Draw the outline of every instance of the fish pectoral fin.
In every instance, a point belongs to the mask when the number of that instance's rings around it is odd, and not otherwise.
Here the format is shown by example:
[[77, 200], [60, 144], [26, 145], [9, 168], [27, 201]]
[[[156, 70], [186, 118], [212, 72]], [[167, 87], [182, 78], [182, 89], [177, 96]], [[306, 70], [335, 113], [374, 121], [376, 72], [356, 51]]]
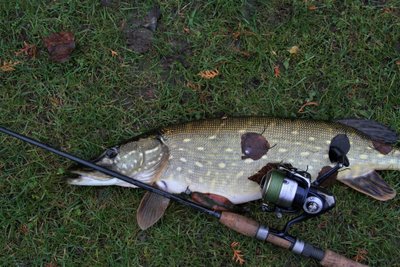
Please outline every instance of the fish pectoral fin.
[[374, 170], [373, 170], [358, 176], [349, 177], [349, 175], [345, 178], [338, 178], [339, 181], [358, 191], [378, 200], [382, 201], [386, 201], [394, 198], [396, 194], [396, 191], [382, 179], [380, 175]]
[[146, 192], [142, 199], [137, 212], [137, 222], [139, 226], [142, 230], [146, 230], [157, 222], [163, 215], [168, 206], [170, 199], [164, 197], [154, 193]]

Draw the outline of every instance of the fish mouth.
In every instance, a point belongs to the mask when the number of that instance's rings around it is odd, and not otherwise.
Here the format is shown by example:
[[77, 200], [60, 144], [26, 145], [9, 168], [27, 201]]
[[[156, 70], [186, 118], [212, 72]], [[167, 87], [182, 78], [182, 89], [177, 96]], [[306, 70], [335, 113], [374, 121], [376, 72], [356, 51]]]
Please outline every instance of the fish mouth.
[[102, 173], [97, 171], [89, 170], [70, 170], [71, 175], [66, 178], [68, 184], [72, 185], [83, 186], [107, 186], [116, 185], [126, 187], [131, 187], [136, 188], [136, 186], [125, 182], [119, 179]]
[[113, 177], [103, 174], [97, 171], [89, 170], [71, 170], [70, 173], [71, 175], [67, 178], [66, 179], [67, 183], [71, 185], [91, 186], [96, 185], [103, 185], [107, 184], [107, 181], [109, 181], [113, 179]]

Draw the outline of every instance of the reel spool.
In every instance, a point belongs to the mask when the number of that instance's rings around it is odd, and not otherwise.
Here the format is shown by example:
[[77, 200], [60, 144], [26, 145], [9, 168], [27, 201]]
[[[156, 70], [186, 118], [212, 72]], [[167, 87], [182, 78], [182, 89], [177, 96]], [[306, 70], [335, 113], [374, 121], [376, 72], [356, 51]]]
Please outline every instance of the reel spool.
[[283, 211], [289, 212], [302, 210], [306, 213], [312, 215], [317, 215], [326, 211], [334, 207], [335, 201], [333, 195], [323, 188], [318, 186], [315, 186], [311, 183], [309, 174], [305, 172], [299, 172], [294, 169], [290, 170], [280, 167], [276, 170], [273, 170], [267, 173], [264, 178], [264, 182], [262, 184], [262, 198], [265, 204], [272, 204], [278, 207]]
[[327, 190], [319, 185], [337, 171], [344, 166], [349, 166], [349, 162], [346, 155], [350, 149], [350, 145], [347, 135], [341, 134], [336, 136], [332, 139], [329, 151], [329, 157], [332, 162], [337, 162], [336, 166], [324, 174], [313, 182], [311, 182], [311, 175], [305, 171], [300, 171], [294, 168], [279, 164], [278, 168], [270, 171], [263, 177], [261, 184], [261, 189], [263, 204], [263, 211], [276, 212], [280, 218], [281, 213], [289, 213], [302, 212], [302, 214], [287, 222], [284, 229], [280, 234], [286, 235], [290, 226], [294, 224], [322, 214], [333, 208], [336, 203], [335, 197]]

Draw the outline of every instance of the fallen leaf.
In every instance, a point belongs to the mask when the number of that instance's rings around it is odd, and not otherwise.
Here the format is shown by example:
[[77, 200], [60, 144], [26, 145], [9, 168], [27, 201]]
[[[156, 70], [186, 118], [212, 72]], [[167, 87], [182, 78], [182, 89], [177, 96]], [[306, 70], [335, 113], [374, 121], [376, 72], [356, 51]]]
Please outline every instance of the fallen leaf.
[[58, 33], [54, 33], [49, 36], [44, 38], [44, 43], [48, 50], [50, 55], [51, 60], [55, 61], [56, 62], [62, 63], [68, 60], [70, 56], [71, 53], [75, 48], [74, 34], [71, 32], [60, 32]]
[[298, 46], [293, 46], [287, 51], [291, 54], [294, 54], [295, 55], [296, 53], [297, 55], [300, 50]]
[[50, 263], [46, 263], [45, 266], [46, 267], [57, 267], [57, 263], [52, 261]]
[[25, 41], [24, 42], [24, 47], [14, 53], [16, 54], [14, 55], [18, 56], [22, 54], [26, 55], [30, 58], [35, 58], [37, 54], [37, 46], [32, 44], [30, 44]]
[[188, 27], [184, 27], [183, 31], [188, 34], [190, 33], [190, 29]]
[[275, 66], [274, 69], [274, 75], [275, 77], [279, 77], [280, 75], [280, 70], [279, 66]]
[[261, 185], [261, 183], [265, 175], [270, 171], [278, 168], [281, 165], [278, 163], [267, 163], [267, 165], [266, 165], [260, 169], [257, 173], [247, 178], [250, 180], [257, 183], [257, 184]]
[[243, 154], [242, 159], [245, 159], [250, 158], [254, 160], [256, 160], [260, 159], [263, 155], [267, 154], [268, 151], [271, 147], [269, 143], [263, 135], [258, 133], [252, 132], [246, 132], [248, 133], [244, 133], [241, 137], [241, 149]]
[[54, 96], [53, 96], [49, 98], [50, 102], [53, 107], [59, 107], [63, 105], [63, 100], [61, 98]]
[[[328, 187], [332, 186], [335, 182], [337, 177], [338, 172], [335, 172], [326, 179], [320, 186], [324, 187]], [[321, 176], [325, 174], [333, 168], [330, 166], [325, 166], [323, 167], [322, 167], [318, 174], [317, 179], [321, 177]]]
[[366, 260], [366, 257], [368, 253], [368, 251], [364, 249], [357, 249], [357, 253], [356, 256], [353, 257], [353, 261], [354, 260], [357, 262], [362, 262]]
[[317, 106], [320, 104], [317, 102], [306, 102], [306, 103], [302, 105], [298, 111], [298, 113], [302, 113], [304, 112], [304, 108], [307, 106], [312, 106], [310, 105]]
[[238, 40], [240, 37], [241, 36], [251, 36], [255, 35], [255, 33], [247, 30], [241, 29], [242, 27], [240, 23], [239, 24], [239, 29], [241, 30], [232, 33], [232, 36], [234, 40]]
[[186, 83], [186, 86], [191, 89], [195, 91], [196, 91], [200, 90], [201, 86], [198, 84], [193, 83], [193, 82], [190, 81]]
[[240, 263], [238, 264], [243, 265], [245, 262], [244, 258], [243, 260], [243, 255], [241, 251], [236, 249], [235, 246], [236, 248], [239, 244], [239, 242], [232, 242], [230, 246], [233, 251], [233, 255], [232, 259], [236, 261], [234, 262]]
[[113, 57], [114, 57], [118, 56], [118, 52], [115, 51], [110, 49], [111, 55]]
[[12, 62], [14, 61], [4, 61], [2, 65], [1, 64], [0, 69], [4, 72], [10, 72], [15, 70], [15, 68], [14, 67], [19, 64], [21, 63], [18, 61]]
[[382, 10], [384, 14], [385, 13], [386, 14], [393, 13], [393, 9], [388, 7], [384, 7]]
[[312, 5], [308, 7], [308, 10], [313, 11], [317, 10], [317, 7], [314, 5]]
[[220, 74], [218, 70], [216, 69], [212, 70], [205, 70], [198, 73], [199, 76], [205, 79], [212, 79], [216, 77]]
[[396, 62], [397, 63], [395, 64], [400, 66], [400, 60], [397, 60]]
[[241, 34], [239, 31], [237, 32], [232, 33], [233, 38], [236, 40], [238, 40]]
[[19, 232], [25, 235], [27, 235], [29, 233], [29, 229], [27, 225], [25, 224], [21, 224], [21, 226], [19, 228]]

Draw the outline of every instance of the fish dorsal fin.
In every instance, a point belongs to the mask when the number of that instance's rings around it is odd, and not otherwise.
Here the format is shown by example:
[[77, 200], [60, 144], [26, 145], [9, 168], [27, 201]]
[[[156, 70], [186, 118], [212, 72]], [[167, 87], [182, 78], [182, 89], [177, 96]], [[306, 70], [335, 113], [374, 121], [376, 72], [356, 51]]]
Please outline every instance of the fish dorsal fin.
[[367, 136], [373, 140], [389, 144], [395, 144], [399, 139], [398, 134], [393, 130], [384, 125], [372, 120], [362, 119], [343, 119], [341, 120], [337, 120], [338, 123], [351, 127], [359, 131]]
[[391, 186], [387, 184], [375, 170], [371, 170], [358, 176], [353, 176], [351, 177], [348, 175], [344, 178], [339, 177], [338, 180], [341, 182], [358, 191], [374, 198], [381, 201], [385, 201], [395, 198], [396, 192]]
[[139, 226], [142, 230], [146, 230], [157, 222], [163, 215], [168, 206], [170, 199], [169, 199], [157, 194], [149, 192], [146, 192], [140, 203], [137, 213], [137, 222]]

